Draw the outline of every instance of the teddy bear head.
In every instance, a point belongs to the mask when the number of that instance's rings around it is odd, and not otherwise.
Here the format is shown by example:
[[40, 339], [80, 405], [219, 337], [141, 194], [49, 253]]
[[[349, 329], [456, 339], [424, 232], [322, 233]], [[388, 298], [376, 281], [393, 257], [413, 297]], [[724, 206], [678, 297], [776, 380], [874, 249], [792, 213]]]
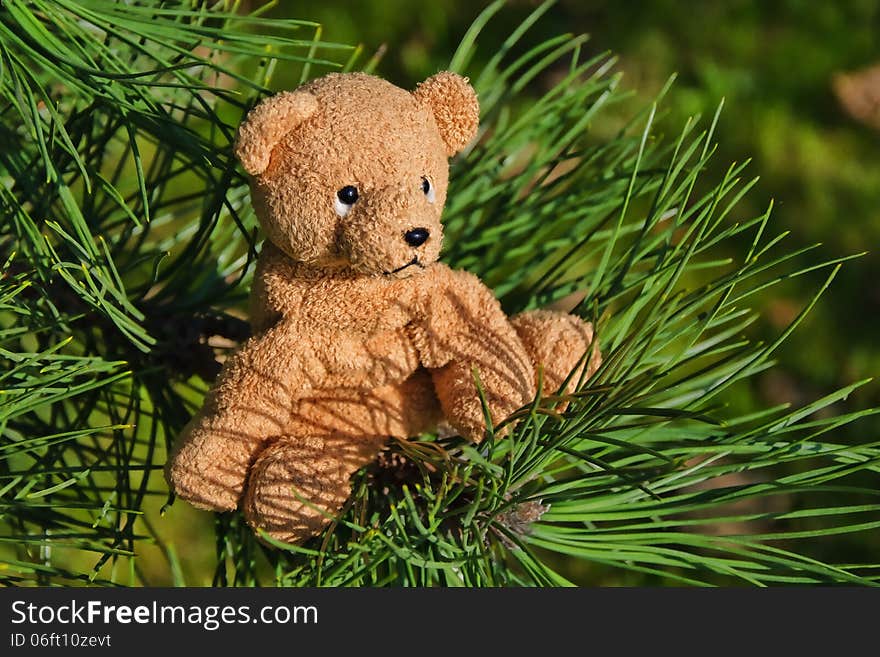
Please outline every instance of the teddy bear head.
[[254, 108], [240, 126], [234, 153], [252, 178], [251, 189], [256, 214], [269, 240], [294, 260], [319, 268], [337, 268], [365, 275], [404, 277], [416, 274], [438, 258], [442, 239], [441, 215], [448, 187], [448, 158], [461, 150], [475, 135], [480, 111], [476, 95], [466, 79], [444, 71], [420, 83], [411, 93], [375, 76], [359, 73], [329, 74], [295, 90], [268, 97]]

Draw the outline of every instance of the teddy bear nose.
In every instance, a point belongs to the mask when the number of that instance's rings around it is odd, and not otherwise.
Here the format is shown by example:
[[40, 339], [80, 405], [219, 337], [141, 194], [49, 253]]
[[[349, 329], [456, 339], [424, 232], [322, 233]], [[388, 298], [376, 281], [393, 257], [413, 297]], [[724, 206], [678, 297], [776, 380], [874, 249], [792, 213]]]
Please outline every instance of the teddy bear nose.
[[410, 246], [415, 247], [421, 246], [423, 244], [427, 241], [430, 235], [429, 231], [425, 228], [414, 228], [404, 233], [404, 239]]

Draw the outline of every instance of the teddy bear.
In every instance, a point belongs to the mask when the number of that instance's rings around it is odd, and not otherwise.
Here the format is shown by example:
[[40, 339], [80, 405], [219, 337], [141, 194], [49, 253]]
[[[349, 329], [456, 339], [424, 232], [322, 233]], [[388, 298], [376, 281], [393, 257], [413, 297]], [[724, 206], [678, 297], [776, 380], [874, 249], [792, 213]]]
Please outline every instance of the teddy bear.
[[200, 508], [218, 511], [241, 509], [250, 526], [281, 542], [298, 544], [321, 532], [350, 497], [350, 475], [375, 460], [389, 438], [407, 439], [446, 424], [461, 436], [478, 442], [485, 435], [487, 418], [477, 386], [479, 381], [493, 426], [535, 398], [539, 375], [544, 391], [556, 392], [572, 371], [571, 384], [592, 374], [601, 362], [591, 325], [572, 315], [539, 309], [508, 318], [491, 291], [474, 275], [439, 263], [443, 231], [441, 216], [448, 190], [448, 160], [475, 138], [479, 120], [478, 97], [465, 77], [440, 71], [409, 92], [381, 78], [361, 73], [329, 74], [293, 90], [268, 97], [251, 110], [238, 129], [234, 153], [250, 177], [252, 203], [266, 238], [258, 260], [251, 295], [252, 336], [225, 363], [203, 406], [183, 430], [169, 456], [165, 477], [176, 496]]

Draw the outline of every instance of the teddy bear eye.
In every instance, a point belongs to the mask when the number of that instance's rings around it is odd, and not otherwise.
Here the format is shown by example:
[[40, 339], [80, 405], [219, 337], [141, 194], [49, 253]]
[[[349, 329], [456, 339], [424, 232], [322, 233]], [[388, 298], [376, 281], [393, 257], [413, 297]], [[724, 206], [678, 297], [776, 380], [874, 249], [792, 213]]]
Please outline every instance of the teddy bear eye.
[[343, 203], [347, 205], [353, 205], [358, 199], [358, 192], [357, 188], [351, 185], [347, 185], [338, 191], [337, 194], [338, 199]]
[[340, 217], [344, 217], [349, 211], [354, 203], [358, 200], [359, 196], [357, 188], [351, 185], [348, 185], [337, 191], [334, 207], [337, 213]]
[[433, 203], [435, 199], [435, 194], [434, 189], [429, 179], [425, 175], [421, 179], [421, 188], [430, 203]]

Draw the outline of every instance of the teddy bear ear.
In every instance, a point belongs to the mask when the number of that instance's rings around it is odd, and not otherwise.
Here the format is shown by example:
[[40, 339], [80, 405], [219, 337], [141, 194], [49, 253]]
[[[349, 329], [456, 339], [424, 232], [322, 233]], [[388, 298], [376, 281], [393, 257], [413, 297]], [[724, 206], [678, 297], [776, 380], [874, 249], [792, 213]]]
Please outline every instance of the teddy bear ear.
[[431, 110], [446, 146], [447, 156], [451, 157], [463, 149], [475, 137], [479, 123], [479, 105], [476, 93], [469, 83], [468, 79], [451, 72], [443, 71], [428, 78], [419, 84], [413, 94], [418, 102]]
[[317, 111], [318, 107], [318, 99], [307, 91], [282, 92], [263, 100], [250, 111], [238, 130], [234, 148], [235, 155], [248, 173], [255, 176], [263, 173], [268, 166], [272, 151], [287, 134]]

